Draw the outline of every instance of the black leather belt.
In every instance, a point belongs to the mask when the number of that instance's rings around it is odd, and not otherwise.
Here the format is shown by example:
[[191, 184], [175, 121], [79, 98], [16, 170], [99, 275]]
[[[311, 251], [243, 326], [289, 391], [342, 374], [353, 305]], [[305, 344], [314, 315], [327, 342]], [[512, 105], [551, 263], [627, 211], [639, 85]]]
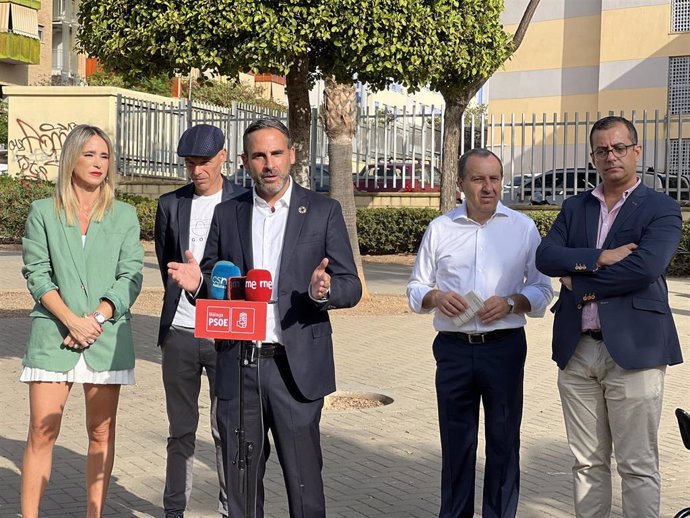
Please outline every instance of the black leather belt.
[[440, 334], [462, 340], [471, 344], [482, 344], [500, 339], [518, 330], [518, 328], [511, 328], [509, 329], [502, 329], [481, 333], [468, 333], [458, 332], [440, 331]]
[[601, 341], [603, 340], [603, 335], [601, 330], [599, 329], [594, 330], [590, 329], [582, 331], [582, 335], [586, 335], [596, 340]]
[[257, 349], [258, 355], [261, 358], [271, 358], [277, 356], [282, 356], [286, 354], [284, 346], [278, 343], [263, 342], [260, 349]]

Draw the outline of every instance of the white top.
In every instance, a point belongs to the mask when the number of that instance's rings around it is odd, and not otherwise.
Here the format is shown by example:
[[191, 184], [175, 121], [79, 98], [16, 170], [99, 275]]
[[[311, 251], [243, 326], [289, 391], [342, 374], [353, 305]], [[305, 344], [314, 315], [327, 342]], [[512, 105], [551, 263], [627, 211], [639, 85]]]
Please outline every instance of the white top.
[[[264, 269], [271, 272], [273, 284], [273, 292], [270, 300], [277, 300], [277, 291], [282, 253], [291, 195], [293, 186], [291, 178], [288, 176], [288, 188], [281, 198], [275, 202], [273, 210], [253, 189], [252, 238], [253, 268], [258, 269]], [[280, 324], [278, 304], [269, 304], [267, 313], [266, 342], [273, 342], [282, 343], [282, 330]]]
[[[215, 207], [222, 201], [222, 189], [214, 194], [206, 196], [193, 195], [191, 206], [188, 249], [191, 251], [196, 261], [200, 263], [203, 257], [205, 247]], [[189, 303], [186, 296], [181, 296], [178, 303], [176, 313], [171, 324], [181, 327], [190, 328], [194, 328], [195, 322], [195, 307]]]
[[[20, 382], [59, 382], [101, 384], [108, 384], [131, 385], [135, 383], [134, 369], [130, 369], [109, 371], [94, 371], [86, 362], [83, 355], [81, 355], [75, 367], [68, 371], [63, 372], [51, 371], [38, 368], [24, 367], [20, 376]], [[82, 235], [82, 245], [84, 246], [87, 235]]]
[[[550, 279], [535, 268], [535, 254], [540, 241], [540, 236], [534, 222], [528, 217], [503, 205], [499, 201], [496, 211], [485, 224], [479, 224], [468, 217], [465, 204], [433, 220], [424, 235], [407, 288], [408, 301], [411, 309], [419, 314], [431, 311], [422, 308], [422, 299], [431, 290], [453, 291], [463, 296], [472, 290], [484, 300], [494, 295], [505, 296], [518, 293], [524, 295], [531, 304], [530, 317], [542, 317], [553, 295]], [[476, 316], [458, 328], [452, 320], [436, 310], [434, 318], [434, 328], [438, 331], [459, 331], [471, 333], [522, 327], [527, 323], [524, 314], [509, 314], [504, 318], [484, 326]]]

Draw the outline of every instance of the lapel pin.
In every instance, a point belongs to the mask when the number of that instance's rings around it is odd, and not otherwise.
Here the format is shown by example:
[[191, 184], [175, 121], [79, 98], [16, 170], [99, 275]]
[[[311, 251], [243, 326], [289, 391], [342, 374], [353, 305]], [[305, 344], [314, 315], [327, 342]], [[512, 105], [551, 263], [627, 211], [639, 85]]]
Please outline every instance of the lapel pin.
[[306, 214], [307, 210], [308, 209], [304, 206], [299, 206], [298, 209], [298, 213], [301, 214]]

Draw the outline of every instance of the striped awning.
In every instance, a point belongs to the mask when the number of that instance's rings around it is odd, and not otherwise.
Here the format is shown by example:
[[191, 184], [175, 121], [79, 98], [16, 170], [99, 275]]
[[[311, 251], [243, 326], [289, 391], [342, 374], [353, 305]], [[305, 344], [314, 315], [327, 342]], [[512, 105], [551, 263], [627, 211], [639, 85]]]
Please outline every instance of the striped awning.
[[0, 32], [9, 32], [9, 21], [10, 5], [12, 4], [6, 3], [0, 3]]
[[37, 10], [11, 3], [9, 4], [0, 4], [1, 5], [10, 5], [10, 18], [11, 32], [37, 39], [39, 39]]

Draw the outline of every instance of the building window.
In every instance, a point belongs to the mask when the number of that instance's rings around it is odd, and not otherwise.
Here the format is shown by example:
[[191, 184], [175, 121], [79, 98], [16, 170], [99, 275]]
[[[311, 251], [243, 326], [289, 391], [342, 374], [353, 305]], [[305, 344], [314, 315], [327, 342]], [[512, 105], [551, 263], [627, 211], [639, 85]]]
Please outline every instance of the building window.
[[671, 115], [690, 113], [690, 56], [682, 56], [669, 58], [668, 103], [668, 110]]
[[671, 7], [672, 11], [671, 20], [671, 28], [673, 32], [690, 32], [690, 0], [671, 0]]
[[44, 41], [44, 26], [42, 25], [38, 25], [38, 37], [41, 43], [42, 42]]

